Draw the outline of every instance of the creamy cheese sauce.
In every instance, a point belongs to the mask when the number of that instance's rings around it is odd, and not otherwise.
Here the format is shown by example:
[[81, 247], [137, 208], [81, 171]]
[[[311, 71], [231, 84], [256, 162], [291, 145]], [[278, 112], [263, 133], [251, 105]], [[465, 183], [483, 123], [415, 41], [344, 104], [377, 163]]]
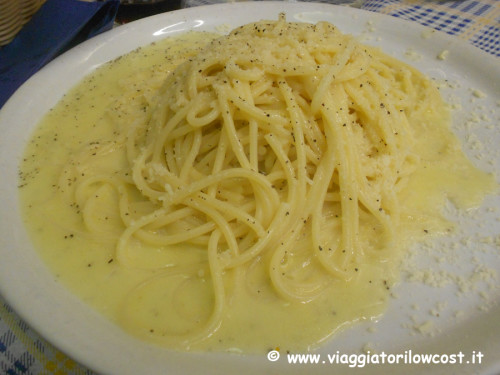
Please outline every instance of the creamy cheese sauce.
[[[43, 119], [32, 135], [21, 164], [20, 195], [26, 225], [40, 254], [60, 281], [86, 302], [134, 335], [177, 349], [176, 340], [165, 341], [164, 337], [173, 333], [182, 334], [202, 324], [208, 319], [214, 304], [204, 248], [145, 247], [133, 252], [135, 268], [124, 267], [115, 260], [116, 243], [123, 226], [117, 213], [118, 198], [114, 190], [106, 184], [97, 190], [92, 202], [99, 227], [89, 231], [82, 220], [83, 210], [73, 199], [74, 189], [79, 177], [74, 171], [75, 166], [82, 177], [87, 170], [96, 169], [109, 174], [128, 174], [124, 148], [120, 146], [119, 135], [126, 132], [126, 126], [148, 106], [169, 71], [215, 36], [210, 34], [194, 33], [162, 41], [135, 51], [99, 68], [68, 93]], [[189, 347], [194, 350], [226, 350], [246, 352], [260, 352], [277, 347], [283, 350], [304, 350], [316, 347], [338, 330], [360, 320], [375, 319], [384, 312], [393, 285], [398, 279], [399, 258], [362, 265], [355, 280], [334, 282], [321, 296], [308, 303], [288, 302], [277, 297], [264, 270], [265, 258], [260, 258], [245, 270], [236, 269], [224, 275], [228, 285], [237, 285], [236, 290], [231, 290], [221, 326], [214, 335]], [[476, 169], [462, 154], [459, 142], [447, 128], [429, 125], [424, 133], [416, 135], [419, 150], [425, 161], [412, 177], [400, 196], [403, 203], [402, 212], [421, 212], [421, 217], [405, 216], [403, 230], [407, 245], [422, 237], [451, 231], [452, 225], [438, 214], [448, 199], [462, 207], [470, 207], [479, 204], [484, 195], [497, 187], [492, 177]], [[174, 268], [192, 267], [192, 276], [163, 272]], [[85, 167], [72, 165], [75, 155], [86, 160]], [[244, 282], [234, 283], [229, 282], [239, 278]], [[448, 121], [448, 116], [443, 114], [442, 122]]]

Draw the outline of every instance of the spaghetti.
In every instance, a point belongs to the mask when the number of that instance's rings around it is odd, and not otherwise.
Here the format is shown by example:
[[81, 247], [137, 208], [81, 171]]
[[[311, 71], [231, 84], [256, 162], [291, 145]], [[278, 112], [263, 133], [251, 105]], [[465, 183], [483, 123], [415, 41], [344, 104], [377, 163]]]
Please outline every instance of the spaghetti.
[[[440, 99], [438, 92], [421, 74], [341, 33], [329, 23], [313, 25], [287, 23], [283, 18], [276, 22], [262, 22], [238, 28], [228, 36], [214, 41], [205, 50], [176, 69], [167, 79], [150, 120], [137, 126], [129, 136], [127, 151], [133, 175], [132, 183], [155, 209], [132, 222], [125, 214], [130, 211], [128, 197], [122, 195], [121, 216], [127, 226], [118, 244], [118, 259], [122, 264], [133, 267], [127, 258], [129, 238], [133, 236], [152, 245], [166, 245], [190, 242], [207, 248], [211, 275], [214, 285], [216, 305], [223, 304], [224, 290], [219, 279], [223, 270], [241, 266], [262, 255], [269, 258], [268, 270], [274, 287], [281, 297], [306, 302], [321, 291], [331, 278], [350, 279], [366, 257], [389, 257], [393, 246], [398, 246], [396, 234], [400, 215], [397, 193], [418, 162], [418, 156], [412, 152], [412, 128]], [[306, 237], [300, 249], [296, 245], [298, 237]], [[213, 315], [221, 314], [218, 305]]]
[[[397, 262], [410, 218], [419, 223], [428, 221], [427, 215], [402, 201], [402, 193], [416, 171], [428, 162], [417, 140], [431, 124], [447, 131], [448, 112], [436, 87], [419, 71], [341, 32], [329, 23], [308, 24], [287, 22], [282, 14], [277, 21], [262, 21], [242, 26], [210, 43], [171, 72], [157, 92], [152, 90], [133, 116], [109, 110], [116, 127], [112, 141], [91, 143], [64, 168], [59, 183], [60, 191], [76, 206], [90, 235], [116, 245], [114, 258], [123, 269], [154, 271], [133, 288], [125, 299], [122, 320], [135, 321], [135, 310], [146, 300], [145, 289], [160, 291], [153, 296], [181, 314], [194, 316], [185, 326], [167, 318], [168, 326], [159, 331], [140, 327], [148, 338], [186, 348], [213, 336], [222, 325], [234, 295], [256, 275], [259, 282], [270, 285], [278, 299], [304, 305], [327, 293], [332, 285], [346, 285], [357, 281], [358, 272], [374, 264]], [[193, 261], [170, 265], [136, 261], [168, 247], [193, 255]], [[190, 303], [200, 303], [196, 308], [183, 307], [182, 296], [174, 290], [201, 276], [210, 283]], [[111, 209], [103, 213], [103, 196], [108, 196]], [[98, 155], [100, 162], [92, 164], [90, 155]], [[110, 218], [114, 218], [115, 226], [102, 225]], [[124, 104], [136, 91], [132, 85]], [[192, 312], [209, 307], [210, 312]]]

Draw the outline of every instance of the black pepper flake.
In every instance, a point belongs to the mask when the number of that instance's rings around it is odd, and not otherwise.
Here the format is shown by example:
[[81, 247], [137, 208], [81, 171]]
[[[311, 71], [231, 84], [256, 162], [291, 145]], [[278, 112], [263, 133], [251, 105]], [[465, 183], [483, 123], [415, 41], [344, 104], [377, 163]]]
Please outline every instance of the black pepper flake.
[[391, 289], [390, 288], [388, 285], [387, 280], [383, 280], [383, 282], [387, 290]]

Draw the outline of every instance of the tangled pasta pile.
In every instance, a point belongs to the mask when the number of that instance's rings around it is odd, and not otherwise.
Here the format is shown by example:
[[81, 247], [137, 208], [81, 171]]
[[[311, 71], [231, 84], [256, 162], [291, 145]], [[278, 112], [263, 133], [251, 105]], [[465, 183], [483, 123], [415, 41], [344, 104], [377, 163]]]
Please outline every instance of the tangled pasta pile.
[[[328, 23], [309, 24], [288, 22], [281, 15], [278, 21], [263, 21], [243, 26], [212, 42], [169, 74], [152, 106], [127, 129], [124, 140], [128, 169], [121, 177], [97, 174], [82, 181], [77, 191], [81, 207], [90, 205], [93, 196], [88, 192], [100, 184], [113, 185], [119, 193], [119, 215], [125, 228], [119, 237], [116, 258], [123, 266], [135, 268], [132, 253], [140, 257], [141, 244], [158, 247], [186, 245], [186, 249], [201, 249], [206, 252], [206, 266], [211, 282], [214, 299], [211, 317], [197, 330], [180, 335], [186, 342], [207, 337], [220, 326], [228, 294], [227, 271], [238, 270], [242, 273], [257, 263], [264, 269], [276, 293], [285, 300], [309, 302], [336, 280], [349, 281], [364, 264], [389, 259], [400, 244], [398, 233], [403, 207], [398, 195], [420, 162], [420, 157], [413, 147], [416, 129], [442, 116], [444, 105], [437, 90], [423, 74], [374, 48], [365, 46]], [[197, 264], [168, 272], [194, 274], [201, 267]], [[90, 207], [84, 219], [89, 229], [96, 226]]]

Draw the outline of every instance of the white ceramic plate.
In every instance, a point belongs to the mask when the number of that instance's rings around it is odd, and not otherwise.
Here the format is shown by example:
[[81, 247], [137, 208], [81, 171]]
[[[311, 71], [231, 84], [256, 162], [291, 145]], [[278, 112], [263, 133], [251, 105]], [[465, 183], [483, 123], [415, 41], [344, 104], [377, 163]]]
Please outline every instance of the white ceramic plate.
[[[286, 11], [288, 20], [310, 21], [329, 20], [344, 32], [362, 36], [364, 42], [380, 46], [387, 52], [405, 60], [439, 80], [447, 79], [453, 87], [443, 90], [446, 97], [457, 106], [453, 127], [468, 146], [467, 150], [479, 167], [492, 171], [499, 171], [500, 157], [496, 147], [500, 142], [500, 130], [492, 125], [498, 122], [500, 71], [498, 60], [458, 39], [394, 18], [351, 8], [309, 3], [260, 2], [256, 3], [234, 3], [185, 9], [152, 17], [119, 27], [82, 44], [50, 63], [17, 91], [0, 112], [0, 166], [2, 173], [0, 186], [0, 292], [22, 318], [56, 346], [76, 360], [100, 373], [113, 374], [216, 374], [304, 373], [306, 365], [288, 365], [285, 358], [270, 363], [264, 356], [240, 356], [225, 354], [177, 353], [150, 346], [131, 337], [93, 311], [55, 281], [35, 252], [25, 232], [18, 212], [17, 183], [17, 165], [25, 143], [41, 116], [72, 86], [102, 63], [152, 41], [192, 29], [211, 30], [221, 26], [230, 27], [261, 19], [276, 19], [279, 12]], [[457, 249], [444, 252], [438, 249], [423, 252], [414, 259], [415, 267], [437, 270], [425, 282], [403, 282], [397, 289], [387, 314], [377, 323], [363, 323], [338, 335], [318, 352], [323, 355], [319, 364], [307, 366], [307, 373], [428, 373], [499, 373], [500, 365], [497, 361], [500, 350], [500, 293], [492, 270], [500, 270], [499, 250], [500, 198], [496, 196], [487, 199], [486, 206], [471, 216], [460, 216], [463, 230]], [[352, 368], [347, 364], [328, 364], [327, 354], [362, 354], [362, 348], [378, 353], [408, 355], [414, 353], [464, 354], [463, 362], [472, 362], [473, 351], [483, 353], [482, 363], [461, 365], [369, 365]], [[451, 277], [459, 282], [432, 288], [428, 283], [445, 284]], [[444, 61], [436, 57], [445, 50], [449, 53]], [[453, 248], [446, 239], [439, 246]]]

